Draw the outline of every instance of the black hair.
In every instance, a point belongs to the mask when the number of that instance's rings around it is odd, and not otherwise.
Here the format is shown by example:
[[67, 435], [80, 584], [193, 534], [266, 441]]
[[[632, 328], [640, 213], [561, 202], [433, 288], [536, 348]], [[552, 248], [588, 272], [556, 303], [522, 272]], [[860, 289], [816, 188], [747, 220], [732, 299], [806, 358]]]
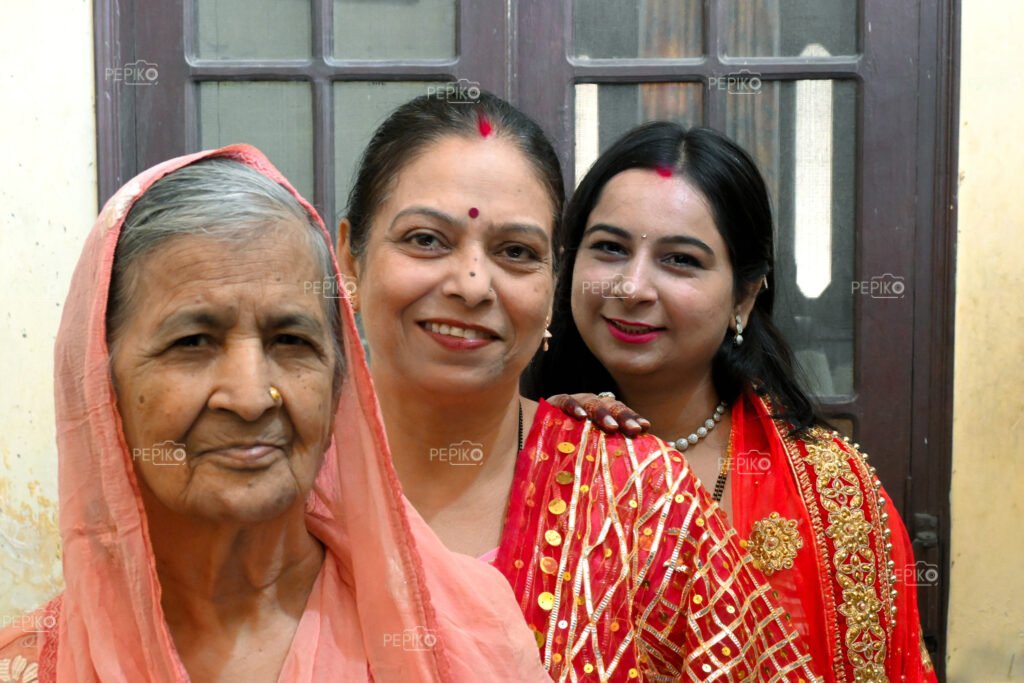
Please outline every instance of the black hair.
[[524, 385], [527, 394], [536, 398], [560, 393], [616, 391], [616, 382], [584, 342], [572, 318], [571, 303], [574, 262], [589, 217], [605, 185], [620, 172], [637, 168], [672, 172], [686, 179], [706, 198], [718, 230], [726, 244], [733, 269], [733, 291], [738, 299], [765, 280], [769, 289], [759, 292], [743, 333], [743, 345], [734, 345], [732, 334], [726, 334], [712, 362], [712, 381], [721, 401], [732, 403], [748, 385], [772, 400], [776, 416], [789, 420], [797, 434], [814, 424], [827, 424], [797, 376], [792, 351], [772, 321], [775, 290], [773, 280], [774, 244], [772, 210], [766, 185], [752, 158], [740, 146], [722, 134], [708, 128], [684, 128], [672, 122], [654, 122], [638, 126], [614, 143], [592, 166], [568, 204], [564, 221], [567, 241], [564, 268], [556, 288], [554, 318], [549, 352], [539, 357], [529, 370]]
[[493, 135], [510, 141], [526, 156], [551, 199], [553, 214], [555, 256], [557, 261], [557, 247], [561, 242], [561, 218], [565, 192], [559, 160], [547, 138], [538, 124], [507, 102], [484, 90], [477, 93], [474, 87], [471, 98], [464, 92], [445, 93], [422, 95], [400, 106], [378, 127], [363, 154], [353, 186], [349, 194], [346, 216], [350, 224], [349, 248], [355, 257], [364, 256], [372, 220], [402, 169], [435, 143], [447, 136], [475, 137]]

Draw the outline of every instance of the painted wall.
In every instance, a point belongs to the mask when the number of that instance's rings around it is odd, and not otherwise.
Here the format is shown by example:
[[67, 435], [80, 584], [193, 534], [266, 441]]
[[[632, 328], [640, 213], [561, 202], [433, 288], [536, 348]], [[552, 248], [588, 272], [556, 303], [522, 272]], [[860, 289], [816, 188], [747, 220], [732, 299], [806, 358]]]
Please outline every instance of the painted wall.
[[56, 524], [56, 458], [53, 398], [53, 343], [74, 263], [96, 213], [95, 147], [92, 4], [89, 0], [62, 0], [58, 11], [49, 3], [5, 2], [0, 10], [0, 183], [0, 628], [25, 610], [35, 607], [61, 590], [59, 535]]
[[1024, 253], [1024, 211], [1019, 184], [1024, 180], [1024, 132], [1021, 127], [1021, 113], [1024, 109], [1024, 81], [1008, 68], [1015, 63], [1024, 22], [1024, 3], [963, 0], [959, 150], [960, 184], [958, 226], [953, 468], [952, 485], [952, 556], [948, 664], [949, 681], [962, 682], [1024, 681], [1024, 546], [1021, 542], [1021, 516], [1024, 511], [1024, 298], [1022, 294]]

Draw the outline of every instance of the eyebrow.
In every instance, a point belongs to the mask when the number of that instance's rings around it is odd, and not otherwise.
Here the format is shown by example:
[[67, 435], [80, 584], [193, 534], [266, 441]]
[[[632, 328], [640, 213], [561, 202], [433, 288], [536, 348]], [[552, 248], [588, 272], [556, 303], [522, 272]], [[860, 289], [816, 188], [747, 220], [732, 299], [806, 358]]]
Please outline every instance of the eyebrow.
[[163, 335], [175, 328], [186, 326], [195, 325], [205, 328], [224, 328], [227, 324], [227, 320], [222, 316], [218, 316], [204, 309], [193, 309], [180, 310], [165, 318], [159, 325], [156, 331], [158, 335]]
[[[420, 206], [413, 206], [402, 210], [397, 213], [391, 223], [392, 229], [401, 218], [411, 215], [420, 215], [427, 216], [446, 223], [459, 226], [465, 225], [465, 221], [458, 219], [447, 213], [430, 207]], [[508, 223], [497, 226], [498, 230], [531, 234], [544, 240], [549, 240], [549, 234], [538, 225], [531, 223]]]
[[[693, 246], [700, 249], [705, 252], [710, 256], [714, 256], [715, 252], [710, 246], [703, 241], [695, 237], [687, 235], [674, 235], [660, 238], [655, 242], [658, 244], [679, 244]], [[600, 223], [592, 226], [584, 231], [583, 238], [593, 233], [601, 231], [606, 232], [626, 240], [633, 240], [633, 235], [629, 231], [617, 226]]]
[[460, 222], [449, 214], [439, 210], [423, 206], [413, 206], [404, 209], [398, 212], [393, 219], [390, 227], [393, 228], [398, 221], [402, 218], [409, 215], [424, 215], [451, 224], [457, 224]]
[[[209, 329], [223, 329], [231, 325], [227, 316], [221, 316], [204, 309], [184, 309], [176, 312], [162, 321], [157, 329], [157, 335], [163, 335], [178, 327], [194, 325]], [[318, 335], [324, 331], [324, 325], [315, 317], [302, 312], [271, 313], [265, 320], [271, 329], [280, 329], [295, 328], [307, 330]]]
[[320, 320], [313, 316], [302, 312], [289, 312], [285, 313], [274, 313], [269, 316], [267, 321], [271, 329], [281, 329], [294, 328], [303, 329], [318, 334], [323, 333], [324, 327]]

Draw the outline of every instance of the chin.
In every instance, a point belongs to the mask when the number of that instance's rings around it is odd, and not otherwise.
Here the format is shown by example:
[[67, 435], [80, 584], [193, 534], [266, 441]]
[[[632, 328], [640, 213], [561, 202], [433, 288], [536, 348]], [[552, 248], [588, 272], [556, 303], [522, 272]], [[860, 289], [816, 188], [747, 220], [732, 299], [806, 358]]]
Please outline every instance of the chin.
[[255, 491], [247, 487], [237, 491], [222, 491], [203, 502], [195, 512], [196, 515], [215, 522], [243, 524], [249, 525], [269, 522], [283, 516], [295, 505], [301, 494], [293, 486], [274, 491]]

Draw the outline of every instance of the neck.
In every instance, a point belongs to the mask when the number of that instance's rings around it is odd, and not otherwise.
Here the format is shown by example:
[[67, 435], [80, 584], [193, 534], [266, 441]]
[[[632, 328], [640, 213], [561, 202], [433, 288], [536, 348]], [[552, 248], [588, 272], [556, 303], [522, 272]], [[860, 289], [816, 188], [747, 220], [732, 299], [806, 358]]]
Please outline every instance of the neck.
[[199, 629], [239, 622], [265, 612], [281, 612], [298, 616], [302, 613], [323, 561], [324, 549], [305, 527], [304, 502], [298, 502], [283, 515], [273, 520], [255, 525], [199, 521], [147, 505], [150, 531], [162, 595], [162, 603], [168, 623], [172, 626]]
[[401, 379], [375, 372], [374, 379], [395, 467], [406, 497], [428, 521], [432, 513], [460, 499], [472, 490], [494, 486], [499, 489], [511, 475], [518, 450], [519, 412], [521, 404], [524, 412], [524, 435], [533, 411], [527, 401], [521, 398], [516, 382], [498, 384], [484, 391], [438, 393], [402, 384]]
[[689, 382], [673, 383], [652, 382], [650, 377], [614, 377], [622, 395], [621, 400], [632, 409], [652, 423], [652, 433], [667, 441], [672, 441], [695, 432], [713, 413], [720, 400], [714, 388], [710, 372]]

